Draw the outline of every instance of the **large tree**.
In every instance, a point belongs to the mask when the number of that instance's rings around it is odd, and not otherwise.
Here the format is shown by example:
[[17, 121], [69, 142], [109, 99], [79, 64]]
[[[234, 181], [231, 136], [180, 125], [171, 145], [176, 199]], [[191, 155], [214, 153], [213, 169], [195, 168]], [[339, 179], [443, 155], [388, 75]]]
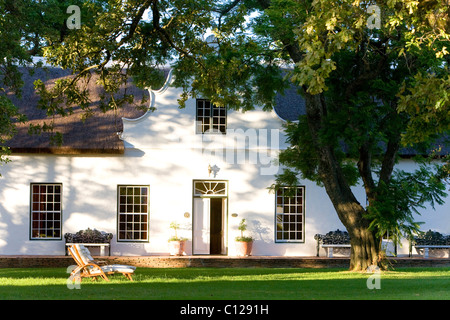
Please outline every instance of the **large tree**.
[[[446, 196], [444, 178], [448, 176], [448, 167], [427, 165], [423, 161], [419, 170], [413, 173], [394, 171], [401, 147], [412, 143], [415, 151], [424, 152], [430, 143], [449, 132], [449, 99], [450, 79], [448, 71], [449, 57], [447, 50], [450, 30], [448, 1], [381, 1], [373, 2], [351, 1], [290, 2], [282, 15], [274, 3], [267, 7], [267, 22], [274, 27], [274, 38], [280, 39], [295, 64], [292, 80], [298, 85], [306, 100], [306, 115], [297, 123], [288, 125], [287, 130], [291, 147], [280, 155], [280, 162], [290, 168], [278, 177], [279, 183], [296, 184], [298, 176], [315, 181], [324, 186], [340, 219], [351, 235], [351, 270], [361, 270], [380, 263], [381, 238], [388, 232], [397, 240], [403, 235], [410, 235], [420, 229], [413, 215], [426, 204], [442, 203], [442, 197]], [[361, 181], [367, 195], [367, 204], [358, 202], [350, 188]], [[295, 28], [284, 27], [288, 13], [300, 18]], [[380, 25], [374, 28], [369, 5], [376, 5]], [[295, 30], [294, 34], [283, 34], [287, 30]]]
[[[133, 96], [116, 97], [119, 87], [131, 77], [140, 86], [157, 86], [161, 81], [160, 69], [168, 64], [175, 70], [176, 84], [185, 90], [179, 101], [182, 108], [188, 96], [208, 95], [215, 104], [243, 111], [260, 104], [269, 109], [273, 104], [275, 95], [291, 84], [295, 85], [306, 100], [306, 115], [286, 128], [291, 147], [280, 155], [280, 161], [288, 168], [278, 177], [278, 184], [296, 184], [299, 178], [310, 179], [324, 186], [340, 219], [350, 233], [352, 248], [350, 269], [360, 270], [379, 262], [381, 237], [388, 231], [397, 236], [418, 230], [412, 214], [427, 202], [440, 202], [445, 193], [445, 186], [441, 180], [449, 174], [441, 167], [424, 166], [415, 173], [395, 172], [394, 168], [402, 143], [414, 144], [416, 150], [449, 131], [449, 21], [448, 0], [409, 1], [253, 0], [211, 1], [159, 0], [97, 1], [79, 3], [81, 28], [70, 29], [58, 19], [60, 27], [47, 34], [43, 33], [44, 55], [51, 64], [73, 70], [74, 77], [60, 81], [50, 90], [41, 83], [36, 84], [42, 98], [41, 107], [48, 108], [48, 114], [71, 112], [64, 106], [76, 103], [89, 113], [89, 93], [78, 83], [92, 79], [95, 72], [106, 91], [104, 108], [116, 108]], [[368, 200], [367, 206], [358, 202], [350, 188], [362, 181]], [[61, 7], [49, 0], [31, 2], [46, 5], [49, 17], [61, 15]], [[213, 43], [206, 41], [205, 35], [208, 31], [216, 35]]]

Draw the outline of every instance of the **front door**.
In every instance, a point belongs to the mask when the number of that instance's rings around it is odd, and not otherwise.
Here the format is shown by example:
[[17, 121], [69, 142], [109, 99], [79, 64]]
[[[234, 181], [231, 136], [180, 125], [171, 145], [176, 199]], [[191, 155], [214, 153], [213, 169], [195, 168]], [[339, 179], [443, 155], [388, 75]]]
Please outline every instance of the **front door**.
[[203, 181], [196, 180], [194, 184], [193, 209], [193, 254], [227, 254], [226, 239], [227, 213], [227, 181]]

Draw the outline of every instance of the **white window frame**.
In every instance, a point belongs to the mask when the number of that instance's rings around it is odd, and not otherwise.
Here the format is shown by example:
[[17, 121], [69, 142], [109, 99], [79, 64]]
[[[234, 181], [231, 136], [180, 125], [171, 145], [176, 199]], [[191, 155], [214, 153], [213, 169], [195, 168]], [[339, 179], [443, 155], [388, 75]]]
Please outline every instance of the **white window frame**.
[[275, 243], [305, 243], [305, 186], [296, 186], [295, 189], [295, 196], [289, 196], [284, 193], [291, 187], [280, 187], [275, 193]]
[[[150, 185], [117, 185], [117, 242], [149, 242], [149, 229], [150, 207]], [[143, 188], [147, 191], [145, 193], [141, 192]], [[139, 190], [139, 193], [135, 192]]]
[[62, 240], [63, 202], [63, 188], [62, 183], [30, 183], [30, 240]]
[[218, 107], [213, 104], [207, 99], [196, 99], [196, 134], [226, 134], [227, 122], [227, 111], [226, 107]]

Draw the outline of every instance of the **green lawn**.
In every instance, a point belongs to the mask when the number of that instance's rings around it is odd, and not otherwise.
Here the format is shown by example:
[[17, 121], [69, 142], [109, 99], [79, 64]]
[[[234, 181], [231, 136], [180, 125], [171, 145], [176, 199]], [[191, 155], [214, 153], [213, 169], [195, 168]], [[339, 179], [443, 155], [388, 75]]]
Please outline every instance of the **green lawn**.
[[370, 274], [360, 273], [351, 273], [344, 270], [330, 269], [222, 268], [193, 268], [157, 269], [137, 268], [133, 283], [121, 275], [110, 276], [111, 282], [100, 280], [94, 282], [88, 279], [83, 280], [79, 289], [70, 290], [67, 286], [68, 275], [65, 269], [56, 268], [12, 269], [0, 269], [0, 300], [22, 300], [78, 299], [137, 300], [198, 300], [291, 300], [350, 299], [354, 300], [383, 299], [393, 300], [430, 299], [450, 299], [450, 268], [404, 268], [380, 273], [380, 289], [369, 290], [366, 284]]

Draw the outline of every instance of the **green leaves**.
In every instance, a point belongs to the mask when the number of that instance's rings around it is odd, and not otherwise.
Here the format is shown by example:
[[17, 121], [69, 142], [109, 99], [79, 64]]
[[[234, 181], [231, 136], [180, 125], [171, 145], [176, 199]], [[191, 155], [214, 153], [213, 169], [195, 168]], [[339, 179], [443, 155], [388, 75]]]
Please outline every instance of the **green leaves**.
[[411, 236], [419, 232], [420, 224], [415, 221], [415, 215], [420, 215], [420, 209], [424, 209], [426, 204], [430, 204], [433, 209], [436, 204], [444, 204], [443, 198], [447, 196], [445, 182], [439, 177], [440, 167], [436, 166], [432, 169], [428, 166], [422, 165], [419, 169], [414, 172], [396, 171], [388, 184], [381, 182], [377, 189], [378, 199], [368, 207], [366, 218], [371, 220], [370, 228], [376, 231], [379, 238], [388, 232], [397, 243], [402, 236]]
[[310, 12], [304, 21], [295, 32], [298, 39], [299, 47], [304, 53], [303, 59], [297, 63], [297, 74], [293, 80], [301, 86], [306, 84], [308, 93], [317, 94], [327, 90], [326, 80], [336, 68], [336, 65], [332, 58], [333, 54], [341, 50], [348, 48], [355, 48], [354, 38], [356, 33], [361, 31], [364, 14], [361, 8], [350, 1], [342, 1], [338, 4], [330, 1], [314, 1]]
[[440, 78], [436, 73], [430, 74], [418, 73], [407, 89], [405, 84], [403, 88], [398, 94], [399, 100], [399, 111], [407, 113], [412, 117], [403, 135], [403, 140], [405, 145], [410, 145], [417, 142], [429, 140], [431, 138], [450, 132], [450, 75], [448, 75], [448, 68], [445, 66], [444, 71], [447, 75], [443, 74]]
[[4, 145], [6, 142], [13, 137], [16, 132], [16, 124], [20, 122], [24, 122], [26, 119], [26, 117], [18, 112], [17, 108], [14, 106], [10, 99], [0, 94], [0, 164], [9, 162], [10, 149]]

